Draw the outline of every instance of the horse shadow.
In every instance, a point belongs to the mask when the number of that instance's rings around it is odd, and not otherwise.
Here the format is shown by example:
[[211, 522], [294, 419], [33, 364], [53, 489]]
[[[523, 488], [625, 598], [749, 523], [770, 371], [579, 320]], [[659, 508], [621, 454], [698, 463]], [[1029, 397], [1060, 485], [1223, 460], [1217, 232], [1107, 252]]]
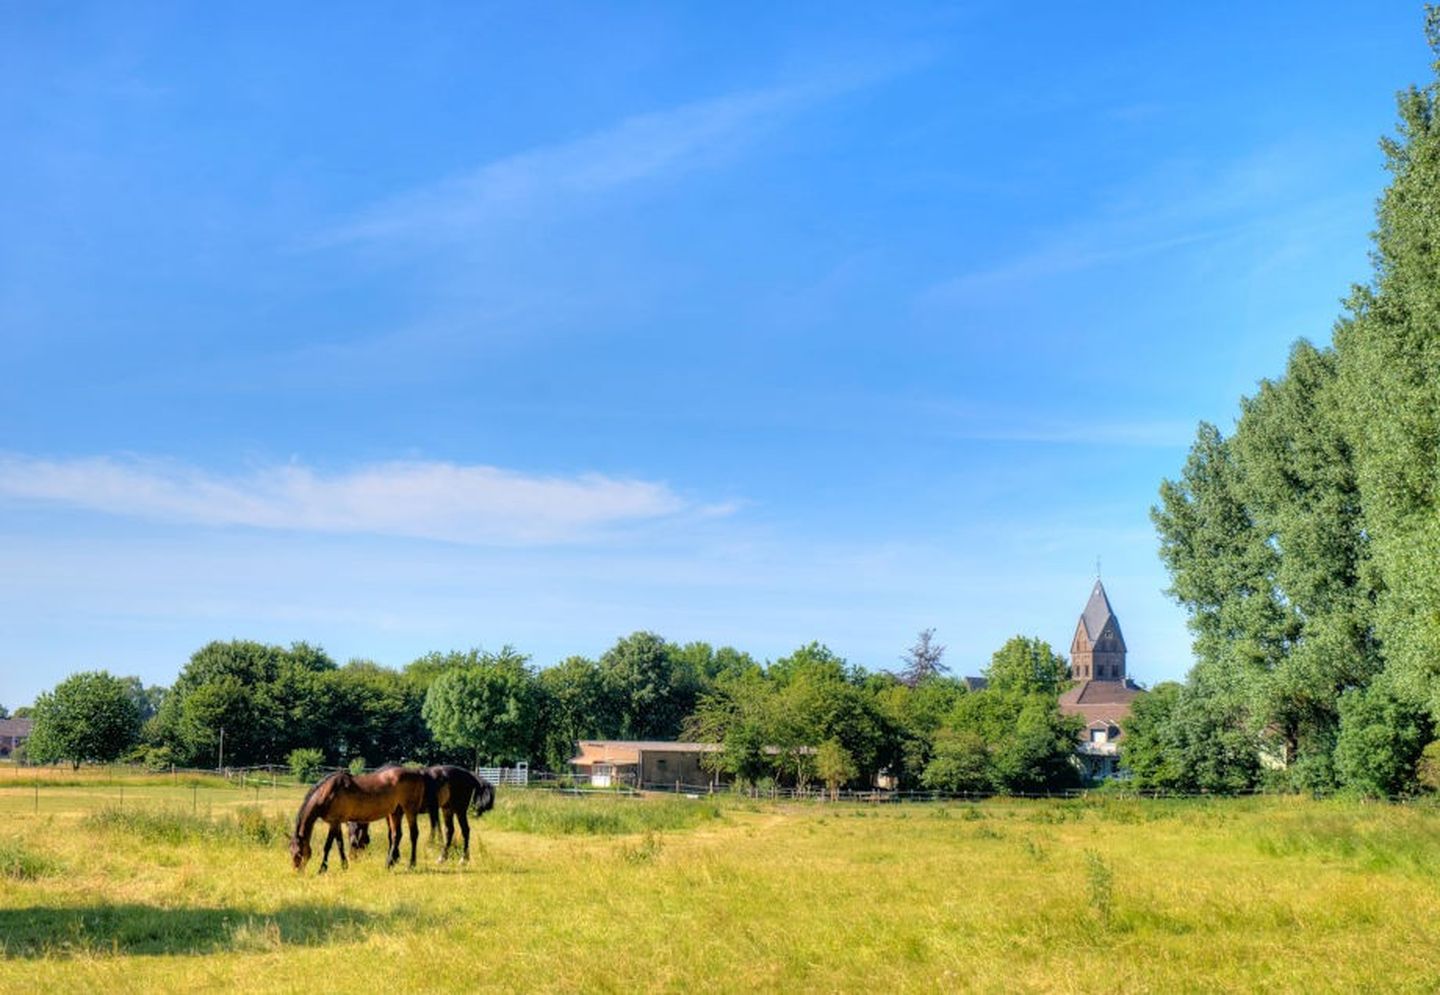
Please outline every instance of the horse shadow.
[[342, 935], [351, 938], [404, 917], [411, 918], [414, 910], [399, 910], [382, 914], [334, 904], [300, 903], [267, 910], [239, 907], [166, 907], [134, 903], [99, 903], [87, 905], [44, 905], [0, 909], [0, 959], [110, 955], [206, 955], [214, 953], [322, 945]]

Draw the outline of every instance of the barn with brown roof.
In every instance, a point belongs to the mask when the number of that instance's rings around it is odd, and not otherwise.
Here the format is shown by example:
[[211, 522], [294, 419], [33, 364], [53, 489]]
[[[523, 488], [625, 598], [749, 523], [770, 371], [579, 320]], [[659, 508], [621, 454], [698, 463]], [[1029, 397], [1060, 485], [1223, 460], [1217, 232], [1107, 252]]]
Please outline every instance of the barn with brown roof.
[[1143, 689], [1128, 678], [1126, 670], [1127, 646], [1102, 582], [1097, 578], [1089, 599], [1079, 619], [1071, 647], [1071, 666], [1075, 684], [1060, 696], [1059, 704], [1062, 714], [1080, 716], [1086, 721], [1077, 755], [1087, 777], [1097, 780], [1113, 776], [1117, 769], [1123, 720], [1129, 716], [1131, 703]]

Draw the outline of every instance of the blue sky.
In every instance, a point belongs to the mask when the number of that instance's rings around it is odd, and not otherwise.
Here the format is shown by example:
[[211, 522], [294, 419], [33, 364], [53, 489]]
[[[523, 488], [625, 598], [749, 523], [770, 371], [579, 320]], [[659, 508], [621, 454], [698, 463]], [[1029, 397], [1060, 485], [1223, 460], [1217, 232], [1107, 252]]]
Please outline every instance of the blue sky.
[[920, 628], [935, 627], [954, 671], [974, 674], [1010, 634], [1037, 634], [1066, 649], [1099, 557], [1141, 681], [1179, 678], [1190, 664], [1183, 614], [1168, 600], [1147, 511], [1202, 418], [1230, 425], [1240, 396], [1280, 369], [1296, 337], [1326, 338], [1348, 284], [1364, 277], [1373, 203], [1385, 181], [1375, 140], [1393, 126], [1395, 90], [1429, 75], [1418, 4], [934, 6], [740, 5], [246, 5], [7, 5], [0, 14], [0, 505], [0, 702], [14, 708], [74, 670], [103, 667], [163, 684], [209, 639], [303, 640], [397, 666], [429, 650], [514, 643], [544, 666], [642, 628], [776, 657], [814, 638], [866, 667], [890, 667]]

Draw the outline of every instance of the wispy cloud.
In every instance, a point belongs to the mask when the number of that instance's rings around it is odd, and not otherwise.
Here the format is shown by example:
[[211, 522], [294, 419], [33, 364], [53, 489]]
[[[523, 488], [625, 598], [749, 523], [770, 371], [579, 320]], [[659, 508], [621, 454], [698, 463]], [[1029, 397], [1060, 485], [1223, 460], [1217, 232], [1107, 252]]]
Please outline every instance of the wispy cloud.
[[355, 216], [316, 236], [311, 243], [317, 247], [385, 240], [446, 240], [464, 237], [493, 223], [540, 209], [551, 208], [680, 171], [702, 167], [725, 156], [789, 113], [858, 85], [859, 81], [847, 80], [756, 90], [629, 117], [607, 128], [570, 141], [545, 146], [490, 161], [465, 174], [412, 189], [359, 211]]
[[1144, 175], [1129, 177], [1107, 196], [1102, 191], [1083, 215], [1064, 220], [1037, 234], [1028, 248], [936, 283], [921, 293], [921, 305], [946, 305], [989, 292], [1045, 282], [1054, 278], [1205, 245], [1227, 247], [1246, 240], [1266, 242], [1283, 234], [1299, 216], [1334, 207], [1333, 200], [1301, 165], [1324, 159], [1306, 147], [1281, 144], [1223, 163], [1200, 165], [1190, 162], [1166, 162]]
[[152, 459], [100, 457], [55, 460], [12, 455], [0, 458], [0, 496], [166, 522], [336, 533], [363, 533], [481, 544], [519, 545], [556, 543], [596, 538], [610, 530], [689, 514], [726, 515], [733, 505], [698, 506], [682, 498], [664, 484], [589, 474], [567, 477], [530, 475], [491, 466], [416, 461], [379, 463], [329, 475], [298, 464], [263, 467], [242, 475], [222, 476], [176, 462]]
[[1232, 233], [1223, 230], [1191, 232], [1137, 242], [1125, 242], [1117, 239], [1111, 244], [1079, 238], [1060, 238], [1035, 250], [992, 266], [971, 271], [941, 282], [926, 292], [926, 299], [940, 302], [964, 298], [974, 293], [1007, 287], [1141, 258], [1208, 241]]
[[1176, 420], [1098, 421], [1080, 414], [1074, 423], [1022, 424], [1005, 427], [972, 427], [959, 429], [958, 434], [967, 440], [1064, 445], [1116, 446], [1145, 448], [1171, 448], [1186, 445], [1194, 433], [1194, 423]]

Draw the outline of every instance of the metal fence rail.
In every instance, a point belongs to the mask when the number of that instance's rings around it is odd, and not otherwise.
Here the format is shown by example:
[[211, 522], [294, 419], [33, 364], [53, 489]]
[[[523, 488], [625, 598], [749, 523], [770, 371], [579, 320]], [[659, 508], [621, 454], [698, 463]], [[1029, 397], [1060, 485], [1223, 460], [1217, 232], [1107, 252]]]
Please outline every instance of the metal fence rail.
[[[723, 795], [761, 800], [821, 803], [835, 801], [872, 804], [893, 804], [979, 801], [992, 798], [1014, 798], [1031, 800], [1126, 799], [1158, 800], [1251, 797], [1294, 797], [1299, 794], [1318, 799], [1349, 796], [1342, 792], [1274, 790], [1261, 787], [1227, 792], [1186, 792], [1126, 787], [1113, 782], [1098, 788], [1077, 788], [1032, 792], [960, 792], [845, 788], [832, 794], [824, 785], [741, 787], [729, 783], [645, 782], [604, 787], [591, 786], [586, 778], [531, 770], [524, 763], [512, 767], [479, 768], [474, 772], [498, 786], [561, 793], [574, 796], [633, 797], [657, 793], [696, 797]], [[237, 789], [261, 802], [270, 792], [301, 785], [286, 765], [266, 765], [217, 769], [170, 767], [155, 769], [129, 764], [84, 765], [77, 771], [68, 764], [43, 765], [0, 762], [0, 789], [25, 787], [27, 796], [44, 789], [102, 788], [122, 799], [125, 785], [157, 787], [164, 784], [225, 793], [230, 798]], [[1403, 804], [1438, 804], [1440, 795], [1393, 795], [1369, 800]], [[344, 768], [323, 768], [324, 775]]]

